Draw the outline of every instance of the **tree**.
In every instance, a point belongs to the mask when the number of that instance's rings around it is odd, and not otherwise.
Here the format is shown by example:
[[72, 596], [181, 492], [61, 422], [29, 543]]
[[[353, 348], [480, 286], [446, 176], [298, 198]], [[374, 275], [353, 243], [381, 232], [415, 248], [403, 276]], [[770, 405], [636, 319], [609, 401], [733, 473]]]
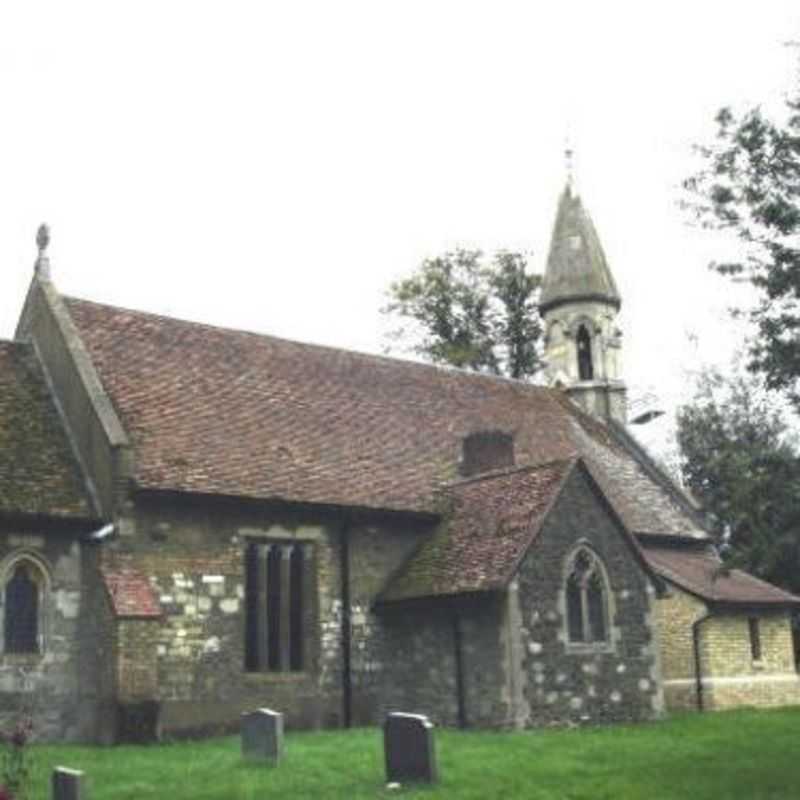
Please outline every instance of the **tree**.
[[729, 555], [731, 563], [791, 591], [800, 591], [800, 460], [795, 442], [779, 405], [758, 379], [744, 372], [727, 377], [718, 372], [711, 372], [700, 378], [694, 399], [679, 409], [677, 417], [677, 439], [680, 450], [681, 470], [685, 483], [705, 509], [712, 529], [720, 541], [728, 540], [731, 547]]
[[758, 301], [748, 312], [759, 333], [750, 351], [750, 369], [763, 375], [769, 388], [783, 391], [796, 407], [800, 408], [800, 91], [798, 97], [786, 102], [784, 118], [773, 121], [759, 107], [737, 116], [730, 108], [724, 108], [716, 115], [717, 139], [715, 145], [697, 148], [705, 166], [684, 183], [690, 198], [687, 203], [704, 227], [733, 233], [743, 245], [740, 258], [713, 263], [713, 269], [736, 280], [747, 280], [756, 288]]
[[412, 322], [412, 330], [401, 328], [392, 334], [393, 338], [407, 344], [413, 352], [437, 363], [520, 379], [530, 378], [541, 366], [537, 345], [541, 334], [537, 303], [541, 277], [526, 272], [526, 258], [519, 253], [500, 251], [487, 264], [480, 250], [459, 249], [425, 261], [410, 277], [392, 284], [388, 292], [389, 302], [382, 312]]

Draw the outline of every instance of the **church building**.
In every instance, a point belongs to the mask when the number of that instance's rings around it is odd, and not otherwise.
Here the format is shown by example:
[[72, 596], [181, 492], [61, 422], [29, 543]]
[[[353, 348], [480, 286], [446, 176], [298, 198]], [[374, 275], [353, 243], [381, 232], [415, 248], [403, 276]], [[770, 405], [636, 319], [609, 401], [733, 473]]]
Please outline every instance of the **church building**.
[[41, 231], [35, 272], [13, 340], [0, 345], [0, 724], [26, 710], [42, 739], [107, 742], [232, 731], [244, 710], [265, 706], [285, 712], [290, 728], [376, 724], [389, 709], [425, 713], [440, 725], [497, 728], [651, 720], [676, 709], [714, 710], [743, 704], [764, 706], [800, 703], [789, 619], [800, 599], [720, 562], [698, 510], [627, 430], [618, 314], [622, 301], [593, 224], [573, 186], [567, 185], [560, 199], [541, 296], [548, 387], [209, 326], [63, 296], [51, 279], [46, 228]]

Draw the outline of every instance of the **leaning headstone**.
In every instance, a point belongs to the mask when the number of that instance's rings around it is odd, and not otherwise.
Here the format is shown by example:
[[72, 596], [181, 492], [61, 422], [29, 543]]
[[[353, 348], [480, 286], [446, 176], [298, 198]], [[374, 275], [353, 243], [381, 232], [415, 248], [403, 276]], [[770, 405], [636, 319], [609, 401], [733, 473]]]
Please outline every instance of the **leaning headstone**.
[[241, 738], [242, 754], [244, 758], [255, 761], [263, 761], [276, 764], [281, 760], [283, 749], [283, 735], [284, 725], [283, 714], [265, 708], [261, 708], [251, 712], [243, 713], [241, 720]]
[[63, 767], [55, 767], [52, 774], [52, 800], [86, 800], [87, 796], [84, 784], [84, 772]]
[[406, 713], [389, 713], [384, 724], [384, 746], [387, 783], [424, 782], [432, 783], [438, 780], [433, 731], [433, 725], [426, 716]]

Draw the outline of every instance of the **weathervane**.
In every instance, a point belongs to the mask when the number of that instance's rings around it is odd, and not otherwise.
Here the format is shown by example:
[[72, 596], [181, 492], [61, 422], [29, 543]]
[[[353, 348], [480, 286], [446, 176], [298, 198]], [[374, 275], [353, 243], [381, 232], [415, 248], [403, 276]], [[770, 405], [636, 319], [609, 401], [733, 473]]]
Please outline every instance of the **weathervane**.
[[35, 274], [42, 278], [50, 279], [50, 265], [49, 258], [46, 252], [50, 242], [50, 232], [48, 224], [42, 223], [38, 229], [36, 237], [36, 242], [38, 250], [38, 255], [35, 264]]

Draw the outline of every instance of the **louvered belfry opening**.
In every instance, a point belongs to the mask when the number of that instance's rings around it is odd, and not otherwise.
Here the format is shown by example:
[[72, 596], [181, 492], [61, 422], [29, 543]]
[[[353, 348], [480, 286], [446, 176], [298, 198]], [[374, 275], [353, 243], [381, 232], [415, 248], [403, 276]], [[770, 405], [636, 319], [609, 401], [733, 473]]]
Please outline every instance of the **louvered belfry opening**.
[[482, 430], [470, 434], [463, 439], [462, 446], [461, 474], [466, 477], [490, 471], [514, 466], [515, 460], [513, 435], [499, 430]]
[[304, 667], [304, 579], [307, 560], [304, 543], [267, 543], [250, 541], [245, 548], [245, 670], [252, 672], [276, 672], [301, 671]]

